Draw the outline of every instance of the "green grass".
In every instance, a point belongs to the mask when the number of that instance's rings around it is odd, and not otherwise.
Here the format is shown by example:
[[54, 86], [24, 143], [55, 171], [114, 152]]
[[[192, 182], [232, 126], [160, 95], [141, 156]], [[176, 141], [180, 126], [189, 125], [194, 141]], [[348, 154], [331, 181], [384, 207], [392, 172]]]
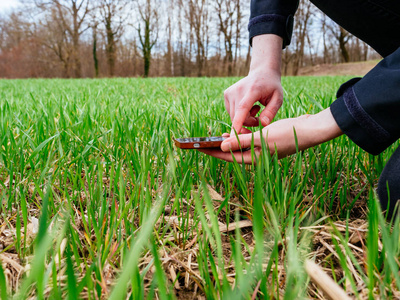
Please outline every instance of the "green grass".
[[[0, 241], [0, 296], [24, 299], [30, 297], [58, 299], [62, 298], [165, 299], [198, 297], [236, 299], [287, 299], [316, 297], [323, 294], [308, 278], [303, 266], [304, 258], [313, 259], [350, 294], [362, 298], [390, 298], [400, 295], [399, 261], [400, 223], [386, 224], [376, 202], [373, 188], [394, 147], [374, 158], [343, 137], [278, 161], [265, 152], [256, 167], [219, 161], [195, 151], [183, 151], [173, 147], [173, 137], [218, 135], [229, 131], [229, 118], [223, 104], [223, 90], [238, 79], [177, 79], [35, 80], [0, 80], [0, 186], [1, 208]], [[347, 78], [343, 77], [284, 78], [285, 101], [276, 119], [315, 113], [330, 105], [337, 89]], [[226, 232], [223, 228], [236, 221], [252, 220], [253, 226]]]

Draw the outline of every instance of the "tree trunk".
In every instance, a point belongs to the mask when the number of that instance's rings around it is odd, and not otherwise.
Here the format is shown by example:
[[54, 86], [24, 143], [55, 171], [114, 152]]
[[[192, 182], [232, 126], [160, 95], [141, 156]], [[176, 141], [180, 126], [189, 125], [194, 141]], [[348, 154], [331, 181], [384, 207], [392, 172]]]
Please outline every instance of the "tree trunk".
[[110, 15], [107, 19], [105, 26], [106, 26], [106, 31], [107, 41], [106, 50], [107, 60], [109, 71], [109, 76], [112, 77], [114, 76], [115, 64], [115, 40], [113, 31], [111, 27], [111, 18]]
[[72, 6], [73, 18], [73, 28], [72, 32], [73, 44], [73, 48], [74, 74], [76, 78], [80, 78], [82, 77], [81, 70], [80, 49], [80, 45], [79, 41], [80, 37], [79, 29], [80, 27], [78, 19], [79, 18], [78, 13], [78, 9], [75, 2], [74, 1]]
[[74, 72], [75, 78], [80, 78], [82, 77], [81, 70], [81, 63], [79, 49], [79, 36], [75, 31], [73, 39], [73, 53], [74, 63], [73, 68], [74, 66]]
[[340, 28], [339, 43], [339, 45], [342, 57], [345, 63], [349, 62], [349, 60], [350, 60], [348, 51], [346, 47], [346, 43], [348, 42], [348, 39], [345, 38], [349, 35], [348, 34], [341, 26]]
[[94, 63], [95, 77], [98, 78], [99, 74], [99, 67], [97, 53], [97, 25], [94, 25], [93, 30], [93, 57]]

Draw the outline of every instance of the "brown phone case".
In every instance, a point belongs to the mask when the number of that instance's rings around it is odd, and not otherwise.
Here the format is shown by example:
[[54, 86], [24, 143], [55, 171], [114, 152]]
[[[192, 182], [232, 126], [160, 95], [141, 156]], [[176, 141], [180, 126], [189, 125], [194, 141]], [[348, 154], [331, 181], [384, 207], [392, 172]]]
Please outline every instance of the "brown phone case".
[[219, 137], [198, 137], [182, 138], [178, 138], [174, 140], [175, 144], [178, 148], [185, 149], [191, 149], [212, 148], [219, 148], [223, 140], [227, 139], [221, 136], [217, 136]]

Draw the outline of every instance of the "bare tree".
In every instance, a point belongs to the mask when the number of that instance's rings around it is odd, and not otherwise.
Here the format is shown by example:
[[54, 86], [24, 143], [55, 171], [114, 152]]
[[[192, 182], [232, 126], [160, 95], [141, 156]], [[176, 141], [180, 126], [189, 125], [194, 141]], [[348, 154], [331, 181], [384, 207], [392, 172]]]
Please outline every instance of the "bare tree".
[[240, 44], [242, 29], [246, 27], [242, 22], [243, 19], [242, 6], [243, 5], [242, 0], [216, 0], [214, 3], [219, 31], [222, 35], [224, 40], [225, 56], [224, 61], [228, 66], [228, 76], [233, 75], [233, 70], [237, 62], [241, 46]]
[[237, 32], [236, 24], [240, 21], [240, 0], [233, 0], [235, 1], [227, 0], [216, 0], [215, 3], [216, 12], [218, 17], [219, 29], [222, 34], [224, 38], [225, 54], [225, 60], [228, 65], [228, 75], [231, 76], [233, 71], [233, 42], [238, 38], [233, 35]]
[[94, 19], [91, 25], [92, 31], [92, 40], [93, 38], [92, 47], [93, 61], [94, 65], [95, 75], [96, 79], [99, 75], [99, 63], [97, 53], [98, 37], [97, 33], [98, 27], [98, 22]]
[[352, 35], [339, 25], [334, 22], [331, 20], [326, 20], [325, 25], [330, 34], [331, 37], [337, 42], [337, 46], [340, 54], [341, 54], [341, 61], [345, 62], [349, 62], [350, 60], [349, 51], [348, 53], [347, 45], [349, 42], [353, 37]]
[[114, 76], [115, 69], [116, 53], [116, 45], [124, 32], [126, 20], [130, 15], [125, 12], [127, 8], [130, 0], [97, 0], [98, 9], [101, 17], [101, 21], [104, 25], [106, 40], [106, 52], [109, 76]]
[[32, 35], [33, 26], [22, 12], [12, 12], [8, 16], [0, 17], [0, 77], [17, 78], [26, 78], [40, 74], [41, 69], [37, 60], [38, 55], [38, 51], [40, 51], [37, 46], [38, 44], [36, 40]]
[[336, 37], [339, 43], [339, 48], [341, 52], [344, 62], [349, 62], [350, 60], [349, 54], [347, 48], [346, 49], [346, 44], [348, 43], [351, 38], [351, 36], [346, 30], [341, 27], [339, 27], [339, 31], [335, 33], [335, 37]]
[[[208, 1], [206, 0], [184, 0], [186, 5], [184, 5], [185, 9], [185, 17], [189, 24], [191, 33], [191, 39], [195, 40], [196, 48], [196, 54], [197, 76], [202, 76], [205, 63], [206, 59], [206, 55], [208, 46], [209, 26], [209, 21], [210, 21]], [[180, 0], [181, 4], [183, 0]]]
[[9, 49], [14, 47], [18, 45], [22, 41], [30, 36], [30, 23], [24, 20], [20, 13], [13, 12], [6, 18], [2, 18], [0, 21], [0, 48], [1, 50], [5, 49]]
[[[178, 20], [178, 38], [179, 36], [178, 42], [177, 59], [179, 66], [179, 76], [183, 76], [182, 77], [186, 76], [186, 67], [185, 60], [188, 59], [188, 55], [190, 56], [190, 52], [186, 49], [188, 49], [187, 44], [190, 43], [189, 38], [184, 38], [185, 33], [185, 29], [183, 25], [185, 23], [186, 19], [185, 14], [186, 16], [186, 11], [184, 6], [183, 1], [178, 0], [176, 3], [178, 12], [177, 16]], [[187, 52], [189, 52], [189, 53], [187, 56]]]
[[166, 29], [167, 37], [167, 43], [166, 64], [166, 68], [170, 70], [169, 71], [168, 74], [174, 76], [175, 70], [174, 66], [173, 43], [174, 19], [175, 0], [170, 0], [169, 3], [167, 10], [168, 9], [167, 25]]
[[82, 77], [81, 67], [80, 48], [81, 36], [89, 28], [89, 24], [85, 21], [91, 9], [90, 4], [90, 0], [33, 0], [34, 4], [46, 14], [51, 11], [52, 20], [66, 34], [66, 41], [71, 44], [71, 56], [73, 75], [78, 78]]
[[[143, 56], [144, 64], [144, 77], [148, 77], [150, 68], [151, 60], [151, 53], [153, 48], [157, 41], [158, 35], [158, 9], [159, 1], [155, 0], [144, 0], [142, 3], [138, 0], [137, 3], [137, 9], [139, 13], [140, 17], [139, 24], [137, 29], [142, 52]], [[141, 30], [143, 25], [143, 31]]]
[[[241, 42], [243, 29], [246, 28], [247, 30], [247, 19], [245, 18], [245, 14], [243, 13], [243, 9], [244, 3], [248, 3], [248, 2], [241, 0], [236, 0], [236, 21], [235, 19], [236, 25], [235, 51], [234, 62], [234, 68], [237, 69], [237, 75], [241, 74], [240, 73], [240, 67], [237, 67], [238, 58], [241, 56]], [[246, 43], [248, 43], [247, 37], [246, 39]], [[242, 22], [245, 21], [245, 23]], [[246, 67], [246, 62], [245, 65]]]
[[293, 75], [297, 75], [299, 70], [303, 65], [304, 55], [304, 51], [306, 43], [309, 33], [309, 26], [313, 13], [312, 5], [310, 1], [306, 1], [302, 0], [297, 11], [295, 18], [295, 26], [293, 34], [293, 38], [295, 43], [295, 52], [293, 66]]
[[327, 16], [324, 14], [322, 14], [321, 23], [322, 36], [323, 44], [323, 63], [327, 63], [329, 54], [327, 39], [327, 28], [326, 24], [327, 20]]
[[2, 50], [5, 46], [6, 41], [7, 43], [7, 39], [5, 29], [6, 28], [5, 23], [3, 19], [0, 19], [0, 50]]
[[[71, 61], [73, 62], [75, 50], [71, 44], [68, 36], [66, 31], [61, 23], [57, 21], [57, 11], [52, 7], [50, 15], [46, 16], [45, 22], [43, 24], [43, 29], [38, 32], [42, 44], [53, 52], [58, 58], [63, 65], [64, 75], [66, 77], [71, 77], [71, 69], [75, 69], [71, 65]], [[75, 73], [75, 76], [80, 75]]]

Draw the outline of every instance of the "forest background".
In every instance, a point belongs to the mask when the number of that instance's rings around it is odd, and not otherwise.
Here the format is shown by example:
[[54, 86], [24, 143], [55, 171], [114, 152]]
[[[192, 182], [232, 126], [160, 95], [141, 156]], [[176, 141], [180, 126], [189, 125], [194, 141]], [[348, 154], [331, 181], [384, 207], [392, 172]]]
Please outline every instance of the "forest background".
[[[0, 78], [73, 78], [159, 76], [178, 77], [199, 76], [243, 76], [247, 74], [251, 55], [251, 49], [248, 42], [247, 24], [249, 19], [250, 0], [20, 0], [18, 4], [6, 9], [0, 8]], [[367, 45], [333, 22], [308, 1], [302, 0], [296, 15], [293, 36], [291, 45], [284, 50], [282, 68], [283, 75], [300, 75], [302, 68], [324, 64], [332, 64], [379, 59], [379, 55]], [[19, 0], [6, 0], [11, 3]]]

